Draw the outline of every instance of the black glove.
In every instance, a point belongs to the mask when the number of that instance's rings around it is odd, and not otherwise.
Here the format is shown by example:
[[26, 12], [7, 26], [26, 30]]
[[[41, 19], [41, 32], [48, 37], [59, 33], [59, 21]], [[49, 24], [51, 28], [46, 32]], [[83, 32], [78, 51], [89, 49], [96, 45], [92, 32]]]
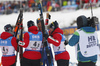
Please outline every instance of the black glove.
[[17, 39], [17, 41], [16, 39], [17, 43], [21, 40]]
[[51, 15], [49, 13], [49, 19], [51, 19]]
[[47, 47], [47, 41], [45, 41], [44, 44], [45, 47]]
[[68, 43], [68, 41], [66, 39], [64, 43], [66, 46]]
[[44, 36], [46, 39], [50, 36], [48, 34], [44, 34]]

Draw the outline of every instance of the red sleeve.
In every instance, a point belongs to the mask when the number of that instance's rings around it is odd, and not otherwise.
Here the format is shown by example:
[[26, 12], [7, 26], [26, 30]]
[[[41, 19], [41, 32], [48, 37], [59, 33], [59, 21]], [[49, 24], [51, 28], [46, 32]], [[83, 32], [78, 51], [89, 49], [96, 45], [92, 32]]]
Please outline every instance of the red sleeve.
[[55, 34], [55, 36], [54, 34], [52, 38], [50, 35], [48, 39], [47, 39], [49, 43], [51, 43], [56, 46], [59, 46], [61, 42], [61, 40], [62, 38], [60, 34]]
[[24, 40], [22, 41], [26, 44], [23, 46], [22, 47], [26, 48], [29, 44], [29, 35], [30, 34], [26, 33], [24, 35]]
[[12, 46], [14, 47], [17, 52], [17, 44], [18, 46], [17, 40], [14, 36], [11, 41]]
[[49, 19], [45, 19], [45, 25], [48, 25]]

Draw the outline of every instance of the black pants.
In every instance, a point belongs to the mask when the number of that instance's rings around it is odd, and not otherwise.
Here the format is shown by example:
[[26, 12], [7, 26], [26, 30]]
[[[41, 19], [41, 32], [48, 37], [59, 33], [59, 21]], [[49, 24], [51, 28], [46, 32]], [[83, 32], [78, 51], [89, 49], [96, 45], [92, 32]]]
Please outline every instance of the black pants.
[[78, 62], [78, 66], [95, 66], [95, 63], [93, 62]]
[[12, 65], [10, 66], [15, 66], [15, 63]]
[[57, 60], [57, 66], [69, 66], [69, 60], [65, 60], [61, 59], [62, 60]]
[[38, 60], [32, 60], [24, 58], [22, 60], [22, 66], [40, 66], [40, 59]]

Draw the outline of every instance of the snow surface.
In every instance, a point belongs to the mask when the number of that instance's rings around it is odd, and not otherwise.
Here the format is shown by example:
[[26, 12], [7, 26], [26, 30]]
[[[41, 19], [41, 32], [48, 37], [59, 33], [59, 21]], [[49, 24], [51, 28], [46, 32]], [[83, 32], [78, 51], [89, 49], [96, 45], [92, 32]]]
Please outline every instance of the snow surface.
[[[57, 20], [59, 23], [60, 28], [71, 26], [70, 25], [74, 20], [76, 20], [77, 17], [81, 15], [84, 15], [88, 17], [91, 17], [91, 12], [89, 8], [89, 10], [85, 10], [81, 9], [82, 10], [67, 12], [61, 12], [63, 11], [55, 12], [49, 12], [51, 15], [51, 19], [49, 24], [54, 21]], [[15, 25], [18, 15], [18, 12], [17, 14], [15, 13], [14, 13], [10, 15], [0, 15], [0, 24], [1, 22], [0, 27], [0, 33], [4, 31], [4, 25], [11, 23], [9, 24], [14, 25]], [[36, 19], [39, 18], [39, 12], [25, 12], [23, 15], [23, 24], [25, 28], [25, 31], [27, 31], [27, 21], [32, 20], [36, 23]], [[66, 48], [70, 55], [70, 62], [75, 63], [73, 62], [77, 63], [76, 57], [75, 54], [75, 48], [73, 47], [69, 47], [71, 46], [67, 45]], [[97, 16], [100, 20], [100, 13], [99, 15], [100, 9], [100, 8], [95, 8], [97, 9], [93, 9], [94, 16]], [[99, 40], [100, 42], [100, 31], [97, 31]], [[100, 59], [98, 58], [97, 66], [100, 66]], [[47, 12], [42, 13], [44, 14], [44, 18], [46, 18], [46, 14]], [[18, 60], [17, 66], [19, 66], [19, 62]], [[0, 52], [0, 58], [1, 56], [1, 50]], [[56, 63], [55, 61], [55, 66], [57, 66]], [[76, 26], [76, 24], [73, 25]], [[74, 64], [73, 66], [75, 66]]]

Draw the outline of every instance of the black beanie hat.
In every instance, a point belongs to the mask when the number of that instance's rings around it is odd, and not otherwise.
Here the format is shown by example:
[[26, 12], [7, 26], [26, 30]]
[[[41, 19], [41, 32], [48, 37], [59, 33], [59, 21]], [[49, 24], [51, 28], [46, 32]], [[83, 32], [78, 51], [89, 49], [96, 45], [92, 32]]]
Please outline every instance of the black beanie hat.
[[10, 24], [8, 24], [4, 26], [4, 30], [7, 32], [12, 32], [13, 28]]
[[27, 27], [30, 28], [28, 27], [34, 26], [34, 22], [31, 20], [27, 22]]
[[56, 22], [52, 22], [50, 25], [50, 28], [55, 29], [59, 27], [57, 21], [54, 21]]
[[86, 27], [88, 25], [88, 21], [86, 17], [83, 15], [81, 17], [80, 15], [77, 19], [77, 28], [80, 29], [82, 27]]

